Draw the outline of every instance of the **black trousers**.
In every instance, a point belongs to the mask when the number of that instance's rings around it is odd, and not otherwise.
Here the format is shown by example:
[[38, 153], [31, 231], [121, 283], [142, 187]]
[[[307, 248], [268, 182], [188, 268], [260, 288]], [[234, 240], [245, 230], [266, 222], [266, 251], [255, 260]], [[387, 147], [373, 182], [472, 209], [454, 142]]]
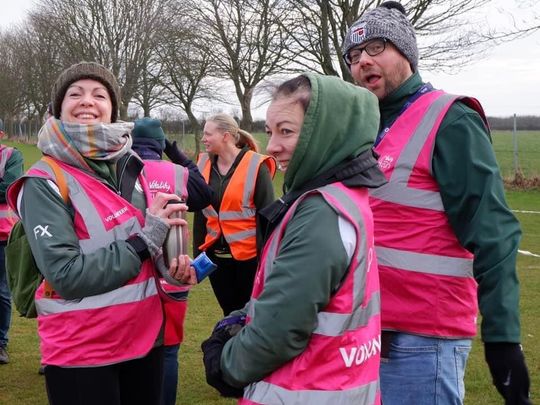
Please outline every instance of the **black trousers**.
[[163, 374], [163, 346], [152, 350], [148, 355], [143, 358], [106, 366], [98, 367], [70, 368], [47, 365], [45, 369], [45, 376], [48, 399], [51, 405], [160, 405]]
[[257, 260], [256, 258], [245, 261], [239, 261], [232, 258], [224, 258], [216, 257], [211, 250], [207, 252], [210, 259], [217, 265], [217, 269], [209, 276], [212, 288], [219, 304], [222, 309], [224, 316], [226, 316], [235, 310], [243, 308], [250, 298], [257, 267]]

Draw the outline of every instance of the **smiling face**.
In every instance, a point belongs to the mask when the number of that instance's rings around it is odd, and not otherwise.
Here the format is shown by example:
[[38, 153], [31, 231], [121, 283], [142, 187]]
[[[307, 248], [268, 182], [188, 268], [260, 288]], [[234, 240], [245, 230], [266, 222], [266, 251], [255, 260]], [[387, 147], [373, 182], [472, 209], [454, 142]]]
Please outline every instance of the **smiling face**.
[[351, 65], [351, 73], [357, 84], [369, 90], [377, 96], [379, 100], [383, 99], [389, 94], [396, 89], [406, 80], [412, 75], [412, 70], [409, 62], [397, 49], [392, 43], [387, 42], [385, 50], [376, 56], [369, 56], [365, 51], [361, 53], [360, 58], [357, 63]]
[[89, 79], [83, 79], [72, 83], [67, 90], [62, 101], [60, 118], [62, 121], [83, 124], [111, 123], [112, 109], [112, 104], [110, 96], [105, 86], [101, 83], [95, 80]]
[[266, 151], [275, 158], [278, 164], [278, 169], [284, 172], [286, 171], [292, 157], [298, 141], [304, 120], [304, 108], [296, 96], [288, 97], [283, 96], [274, 100], [268, 108], [266, 116], [266, 132], [269, 138]]

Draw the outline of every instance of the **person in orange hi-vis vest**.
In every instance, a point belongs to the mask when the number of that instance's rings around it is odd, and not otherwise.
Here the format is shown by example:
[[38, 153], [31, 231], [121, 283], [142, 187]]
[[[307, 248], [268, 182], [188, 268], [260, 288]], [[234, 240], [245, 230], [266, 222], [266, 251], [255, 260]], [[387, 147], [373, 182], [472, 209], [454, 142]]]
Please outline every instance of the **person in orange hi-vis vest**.
[[272, 157], [260, 154], [254, 138], [247, 132], [241, 129], [233, 117], [225, 114], [218, 114], [206, 119], [202, 140], [207, 152], [200, 155], [198, 165], [203, 176], [215, 193], [215, 197], [211, 204], [201, 212], [195, 213], [194, 226], [194, 258], [201, 251], [205, 251], [218, 268], [209, 278], [219, 304], [225, 315], [244, 306], [249, 299], [257, 265], [257, 232], [256, 213], [274, 200], [272, 181], [276, 168], [276, 163]]

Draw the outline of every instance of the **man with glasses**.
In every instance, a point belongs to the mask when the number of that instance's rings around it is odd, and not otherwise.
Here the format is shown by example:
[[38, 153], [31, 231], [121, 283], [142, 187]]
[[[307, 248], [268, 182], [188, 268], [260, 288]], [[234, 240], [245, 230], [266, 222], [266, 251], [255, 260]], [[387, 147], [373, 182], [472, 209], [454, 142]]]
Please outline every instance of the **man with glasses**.
[[463, 402], [465, 366], [476, 329], [478, 304], [482, 316], [481, 333], [487, 362], [495, 385], [507, 404], [530, 404], [528, 371], [520, 344], [519, 287], [516, 271], [516, 259], [521, 232], [519, 224], [505, 202], [503, 184], [492, 146], [486, 118], [479, 102], [472, 98], [450, 95], [423, 82], [418, 71], [418, 51], [415, 33], [401, 4], [389, 1], [366, 13], [351, 26], [344, 40], [343, 56], [356, 83], [372, 92], [379, 98], [381, 119], [375, 150], [379, 155], [379, 165], [388, 179], [387, 184], [370, 192], [370, 201], [375, 221], [375, 243], [380, 272], [382, 333], [381, 391], [383, 404], [459, 404]]

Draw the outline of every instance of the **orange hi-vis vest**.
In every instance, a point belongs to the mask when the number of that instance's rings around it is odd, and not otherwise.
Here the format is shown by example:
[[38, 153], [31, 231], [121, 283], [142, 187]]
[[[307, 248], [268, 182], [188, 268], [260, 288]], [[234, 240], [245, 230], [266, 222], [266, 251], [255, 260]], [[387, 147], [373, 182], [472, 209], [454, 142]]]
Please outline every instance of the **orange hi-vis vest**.
[[[275, 160], [271, 157], [247, 150], [233, 173], [224, 193], [219, 209], [219, 213], [210, 205], [202, 211], [207, 219], [206, 228], [207, 232], [205, 241], [198, 249], [204, 251], [214, 244], [222, 234], [230, 247], [233, 258], [237, 260], [248, 260], [256, 257], [256, 208], [254, 202], [254, 195], [258, 172], [261, 164], [267, 164], [273, 179], [276, 169]], [[208, 154], [204, 153], [199, 155], [198, 167], [207, 183], [209, 183], [211, 168], [211, 163]]]

